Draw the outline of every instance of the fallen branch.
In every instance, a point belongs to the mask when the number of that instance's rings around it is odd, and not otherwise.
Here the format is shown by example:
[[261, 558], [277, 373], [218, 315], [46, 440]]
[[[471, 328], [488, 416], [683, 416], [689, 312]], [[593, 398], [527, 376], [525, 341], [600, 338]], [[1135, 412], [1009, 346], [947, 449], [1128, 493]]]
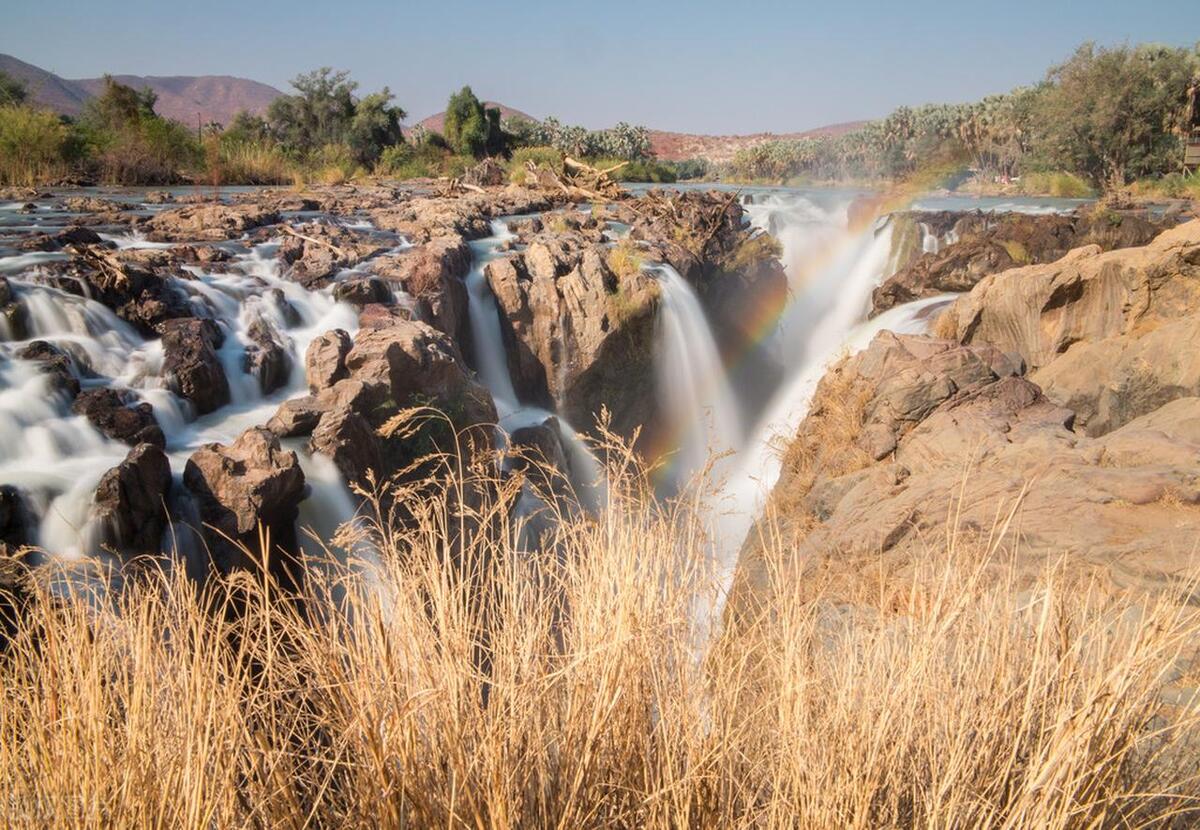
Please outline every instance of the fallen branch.
[[342, 249], [330, 242], [300, 233], [284, 223], [280, 226], [283, 231], [288, 234], [309, 243], [325, 247], [331, 250], [341, 258], [349, 260], [353, 257]]

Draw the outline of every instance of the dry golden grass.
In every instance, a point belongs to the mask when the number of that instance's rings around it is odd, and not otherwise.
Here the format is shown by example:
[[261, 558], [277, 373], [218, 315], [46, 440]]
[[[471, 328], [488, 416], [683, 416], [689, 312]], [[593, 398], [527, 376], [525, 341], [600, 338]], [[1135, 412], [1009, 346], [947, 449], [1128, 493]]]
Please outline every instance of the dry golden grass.
[[[887, 603], [875, 603], [816, 573], [803, 583], [779, 576], [763, 618], [713, 642], [701, 641], [695, 610], [714, 595], [702, 517], [648, 500], [645, 474], [629, 467], [610, 471], [608, 512], [594, 519], [564, 519], [544, 553], [521, 549], [512, 510], [519, 488], [463, 476], [449, 487], [400, 491], [410, 526], [348, 528], [338, 541], [360, 550], [370, 540], [380, 556], [312, 568], [300, 601], [281, 599], [265, 580], [245, 573], [197, 589], [180, 575], [148, 575], [99, 600], [79, 586], [55, 598], [40, 588], [29, 622], [0, 663], [0, 823], [12, 827], [671, 827], [1126, 827], [1188, 825], [1199, 810], [1194, 702], [1160, 695], [1192, 657], [1200, 623], [1176, 597], [1139, 598], [1066, 582], [1054, 567], [1019, 589], [994, 546], [951, 537], [915, 568], [889, 576]], [[786, 574], [789, 550], [767, 548], [772, 574]]]

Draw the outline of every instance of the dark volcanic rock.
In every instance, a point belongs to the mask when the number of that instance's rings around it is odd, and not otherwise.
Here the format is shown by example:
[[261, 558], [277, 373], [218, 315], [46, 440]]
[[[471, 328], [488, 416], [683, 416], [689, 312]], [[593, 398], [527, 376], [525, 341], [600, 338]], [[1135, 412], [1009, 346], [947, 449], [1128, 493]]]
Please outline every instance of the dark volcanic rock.
[[217, 323], [207, 319], [180, 319], [167, 321], [162, 327], [162, 338], [165, 357], [163, 369], [174, 389], [183, 397], [191, 401], [198, 414], [206, 414], [229, 402], [230, 396], [228, 382], [216, 351], [225, 339]]
[[269, 533], [272, 548], [265, 552], [267, 569], [286, 589], [298, 586], [301, 576], [296, 559], [298, 549], [295, 526], [299, 504], [306, 492], [305, 480], [295, 453], [282, 449], [277, 438], [264, 428], [250, 428], [231, 445], [211, 444], [196, 451], [187, 463], [183, 478], [185, 486], [195, 495], [213, 562], [219, 573], [229, 573], [236, 568], [257, 569], [260, 560], [259, 527]]
[[373, 276], [361, 276], [341, 280], [334, 284], [333, 294], [337, 300], [350, 303], [359, 307], [371, 304], [389, 304], [393, 302], [393, 295], [385, 282]]
[[161, 448], [165, 446], [164, 435], [154, 415], [152, 405], [146, 402], [138, 402], [131, 392], [109, 388], [95, 388], [79, 393], [72, 406], [72, 411], [85, 417], [105, 436], [132, 446], [145, 443]]
[[171, 484], [171, 474], [168, 460], [161, 447], [142, 442], [133, 448], [122, 463], [108, 471], [101, 479], [94, 498], [93, 514], [103, 529], [102, 542], [125, 556], [156, 555], [161, 552], [162, 536], [167, 524], [166, 504]]

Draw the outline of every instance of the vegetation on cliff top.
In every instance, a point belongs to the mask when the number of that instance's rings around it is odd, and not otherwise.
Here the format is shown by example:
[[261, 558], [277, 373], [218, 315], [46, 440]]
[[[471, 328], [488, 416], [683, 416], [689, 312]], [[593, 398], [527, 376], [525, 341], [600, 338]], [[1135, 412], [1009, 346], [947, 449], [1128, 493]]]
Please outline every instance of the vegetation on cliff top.
[[1181, 169], [1183, 122], [1190, 85], [1200, 79], [1200, 48], [1174, 48], [1156, 45], [1101, 47], [1083, 44], [1068, 61], [1051, 69], [1040, 84], [966, 104], [940, 104], [898, 108], [885, 118], [843, 136], [769, 142], [738, 151], [728, 171], [736, 178], [784, 181], [801, 176], [813, 179], [893, 179], [908, 176], [919, 166], [937, 157], [958, 157], [985, 176], [1005, 179], [1032, 174], [1066, 174], [1082, 178], [1097, 188], [1119, 187], [1137, 179], [1175, 174]]

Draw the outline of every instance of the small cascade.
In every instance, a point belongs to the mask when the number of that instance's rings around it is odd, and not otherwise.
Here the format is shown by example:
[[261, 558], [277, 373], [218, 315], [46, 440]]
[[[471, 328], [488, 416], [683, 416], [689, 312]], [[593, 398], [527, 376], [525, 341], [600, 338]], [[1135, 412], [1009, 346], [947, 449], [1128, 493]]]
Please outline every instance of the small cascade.
[[[330, 290], [310, 291], [281, 275], [275, 255], [276, 245], [266, 242], [235, 257], [228, 271], [214, 275], [189, 265], [191, 279], [172, 279], [175, 288], [187, 295], [197, 315], [213, 318], [226, 334], [218, 354], [231, 390], [231, 403], [201, 418], [193, 418], [190, 405], [168, 388], [161, 339], [146, 339], [104, 305], [41, 283], [28, 273], [53, 255], [18, 255], [0, 258], [0, 272], [7, 273], [14, 298], [23, 309], [25, 340], [16, 340], [10, 326], [0, 331], [0, 482], [18, 485], [30, 497], [39, 520], [39, 545], [56, 556], [73, 557], [94, 553], [98, 544], [90, 516], [95, 487], [105, 472], [123, 461], [130, 448], [99, 433], [86, 418], [72, 413], [70, 398], [38, 362], [19, 357], [30, 341], [45, 340], [71, 356], [82, 388], [102, 386], [129, 390], [142, 400], [150, 402], [166, 439], [171, 466], [177, 483], [188, 458], [199, 445], [211, 442], [230, 443], [246, 428], [264, 423], [283, 399], [305, 392], [304, 354], [314, 337], [333, 328], [357, 331], [357, 313], [353, 307], [335, 300]], [[257, 379], [246, 370], [246, 349], [253, 344], [249, 328], [260, 320], [274, 329], [293, 366], [285, 387], [264, 397]], [[333, 482], [318, 460], [312, 469], [317, 477], [312, 497], [324, 502], [350, 503], [343, 482]], [[158, 246], [132, 234], [110, 239], [121, 248]], [[187, 524], [186, 505], [172, 497], [172, 514]], [[180, 537], [178, 547], [182, 556], [195, 543]], [[302, 465], [312, 461], [300, 446]]]
[[703, 468], [709, 457], [740, 447], [743, 437], [742, 417], [728, 381], [727, 374], [703, 309], [692, 287], [668, 264], [651, 267], [658, 279], [662, 301], [657, 327], [655, 359], [658, 371], [658, 390], [667, 423], [673, 425], [672, 433], [677, 436], [677, 455], [671, 467], [671, 483], [678, 487]]
[[[499, 246], [515, 237], [505, 219], [491, 222], [492, 236], [471, 242], [473, 258], [471, 270], [465, 280], [468, 291], [468, 313], [473, 338], [476, 368], [484, 385], [492, 395], [500, 419], [497, 432], [497, 445], [502, 448], [507, 445], [509, 434], [522, 427], [541, 424], [552, 418], [557, 422], [561, 441], [566, 455], [573, 487], [587, 509], [596, 509], [606, 500], [602, 468], [587, 444], [566, 419], [540, 407], [522, 404], [516, 392], [509, 369], [497, 305], [484, 271], [488, 262], [500, 255]], [[527, 492], [522, 497], [521, 506], [528, 512], [538, 509], [537, 499]]]
[[927, 223], [921, 222], [919, 226], [921, 233], [921, 246], [923, 253], [935, 254], [939, 253], [940, 245], [938, 236], [932, 232], [931, 228]]

